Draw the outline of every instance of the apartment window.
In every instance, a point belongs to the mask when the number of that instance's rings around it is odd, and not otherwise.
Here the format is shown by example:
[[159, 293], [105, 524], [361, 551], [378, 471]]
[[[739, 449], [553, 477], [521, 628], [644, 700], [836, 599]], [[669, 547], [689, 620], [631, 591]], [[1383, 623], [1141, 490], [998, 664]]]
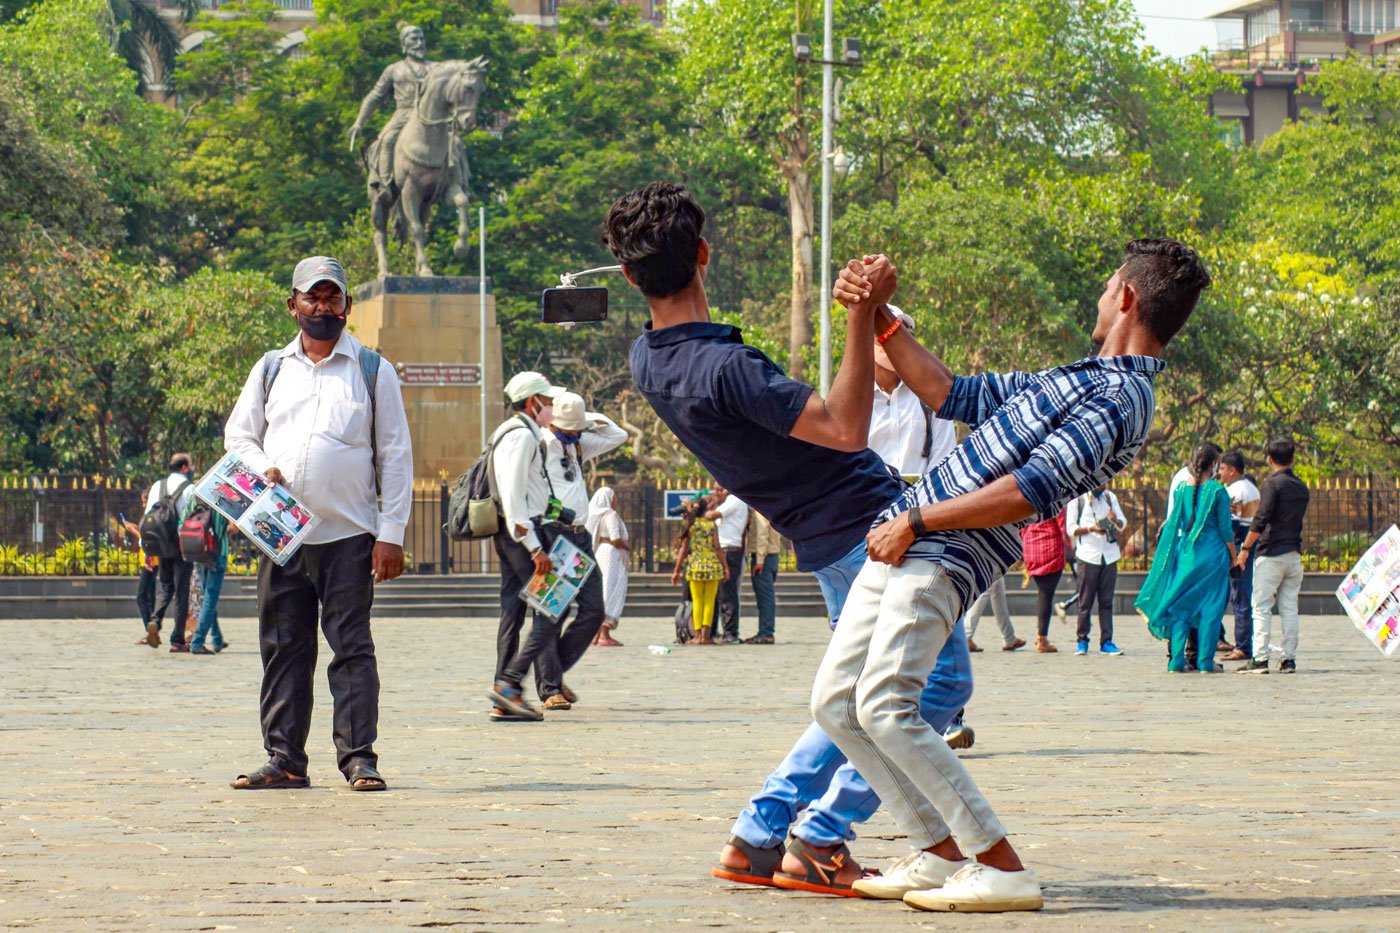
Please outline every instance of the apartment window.
[[1279, 10], [1277, 6], [1265, 10], [1246, 14], [1245, 20], [1246, 32], [1246, 47], [1254, 47], [1262, 44], [1272, 37], [1280, 34], [1280, 21]]
[[1318, 31], [1326, 28], [1325, 9], [1325, 3], [1320, 0], [1293, 0], [1291, 7], [1292, 25], [1295, 30], [1304, 31]]
[[1378, 34], [1393, 30], [1397, 27], [1397, 0], [1352, 0], [1350, 8], [1351, 12], [1350, 30], [1357, 33], [1370, 34]]
[[1244, 121], [1240, 119], [1221, 119], [1217, 121], [1219, 125], [1218, 136], [1227, 146], [1238, 149], [1244, 146]]

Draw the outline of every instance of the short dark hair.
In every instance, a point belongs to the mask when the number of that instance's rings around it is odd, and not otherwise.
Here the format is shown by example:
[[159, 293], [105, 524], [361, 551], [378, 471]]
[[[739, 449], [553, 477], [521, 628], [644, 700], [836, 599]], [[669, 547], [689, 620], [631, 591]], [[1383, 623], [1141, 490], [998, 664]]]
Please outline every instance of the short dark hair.
[[1286, 438], [1275, 438], [1270, 441], [1266, 448], [1266, 454], [1271, 461], [1279, 466], [1287, 467], [1293, 465], [1296, 450], [1294, 442]]
[[1170, 341], [1186, 322], [1194, 310], [1201, 292], [1210, 286], [1211, 278], [1196, 252], [1178, 241], [1165, 238], [1144, 238], [1130, 241], [1124, 249], [1124, 260], [1120, 273], [1122, 281], [1133, 287], [1137, 297], [1137, 316], [1156, 339], [1164, 344]]
[[604, 225], [603, 240], [644, 295], [654, 298], [668, 297], [687, 287], [695, 277], [698, 266], [698, 251], [706, 215], [685, 186], [669, 182], [654, 182], [618, 198], [609, 210]]
[[1222, 455], [1221, 462], [1242, 474], [1245, 472], [1246, 464], [1244, 457], [1241, 451], [1237, 449], [1232, 449]]
[[193, 464], [191, 456], [187, 453], [182, 452], [174, 454], [169, 462], [169, 469], [173, 472], [179, 472], [185, 469], [192, 469]]

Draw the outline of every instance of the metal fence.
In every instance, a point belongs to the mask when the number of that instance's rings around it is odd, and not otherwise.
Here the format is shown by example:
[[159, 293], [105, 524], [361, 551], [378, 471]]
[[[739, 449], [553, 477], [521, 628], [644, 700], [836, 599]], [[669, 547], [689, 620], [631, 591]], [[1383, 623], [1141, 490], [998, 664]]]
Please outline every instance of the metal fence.
[[[139, 562], [134, 540], [122, 529], [121, 518], [139, 522], [147, 487], [124, 480], [52, 475], [35, 477], [0, 475], [0, 575], [69, 574], [123, 575], [136, 572]], [[1380, 533], [1400, 519], [1400, 479], [1374, 477], [1352, 477], [1315, 482], [1304, 531], [1305, 558], [1311, 570], [1346, 570]], [[450, 542], [442, 531], [450, 490], [447, 482], [423, 481], [415, 487], [413, 515], [405, 539], [410, 572], [422, 574], [495, 572], [497, 562], [491, 542]], [[664, 490], [654, 485], [615, 482], [615, 506], [627, 523], [632, 541], [631, 564], [635, 571], [652, 572], [670, 570], [679, 522], [664, 515]], [[1113, 485], [1131, 525], [1125, 540], [1125, 567], [1140, 566], [1151, 556], [1166, 511], [1167, 491], [1159, 484], [1127, 480]], [[234, 540], [234, 573], [249, 570], [257, 557], [248, 542]], [[784, 552], [784, 567], [794, 566], [791, 552]]]

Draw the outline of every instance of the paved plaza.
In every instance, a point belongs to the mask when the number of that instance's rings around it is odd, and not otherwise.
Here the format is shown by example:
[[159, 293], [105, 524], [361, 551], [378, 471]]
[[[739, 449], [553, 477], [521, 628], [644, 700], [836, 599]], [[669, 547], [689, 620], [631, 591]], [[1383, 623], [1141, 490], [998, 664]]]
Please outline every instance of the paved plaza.
[[[377, 625], [383, 691], [379, 751], [389, 793], [350, 794], [334, 767], [328, 691], [320, 674], [309, 791], [234, 792], [227, 781], [263, 761], [257, 723], [258, 656], [252, 620], [225, 623], [232, 647], [219, 657], [200, 658], [135, 647], [137, 622], [0, 622], [0, 763], [0, 926], [37, 929], [308, 930], [449, 927], [490, 930], [567, 925], [582, 929], [891, 930], [920, 927], [1087, 929], [1400, 929], [1400, 750], [1395, 713], [1400, 674], [1340, 617], [1305, 619], [1298, 676], [1167, 675], [1162, 649], [1135, 620], [1120, 620], [1121, 659], [1072, 657], [1072, 631], [1056, 624], [1060, 655], [977, 654], [978, 693], [969, 712], [979, 740], [964, 758], [1045, 886], [1044, 912], [997, 917], [921, 914], [899, 905], [790, 894], [717, 882], [708, 873], [736, 812], [806, 723], [806, 694], [828, 632], [820, 620], [780, 620], [778, 646], [695, 648], [654, 657], [646, 644], [670, 641], [670, 621], [627, 619], [619, 633], [627, 648], [593, 651], [571, 678], [581, 704], [540, 724], [491, 725], [481, 698], [493, 670], [494, 620], [392, 620]], [[894, 826], [882, 812], [852, 845], [855, 856], [876, 866], [905, 852]]]

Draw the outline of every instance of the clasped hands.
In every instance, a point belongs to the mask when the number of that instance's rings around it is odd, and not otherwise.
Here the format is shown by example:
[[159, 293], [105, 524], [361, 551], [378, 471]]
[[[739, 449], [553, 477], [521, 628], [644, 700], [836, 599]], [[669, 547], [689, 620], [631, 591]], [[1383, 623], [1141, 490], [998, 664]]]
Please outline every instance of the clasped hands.
[[888, 257], [882, 254], [866, 255], [860, 260], [852, 260], [841, 271], [833, 288], [833, 298], [852, 312], [869, 312], [884, 306], [894, 294], [898, 283], [897, 270]]

